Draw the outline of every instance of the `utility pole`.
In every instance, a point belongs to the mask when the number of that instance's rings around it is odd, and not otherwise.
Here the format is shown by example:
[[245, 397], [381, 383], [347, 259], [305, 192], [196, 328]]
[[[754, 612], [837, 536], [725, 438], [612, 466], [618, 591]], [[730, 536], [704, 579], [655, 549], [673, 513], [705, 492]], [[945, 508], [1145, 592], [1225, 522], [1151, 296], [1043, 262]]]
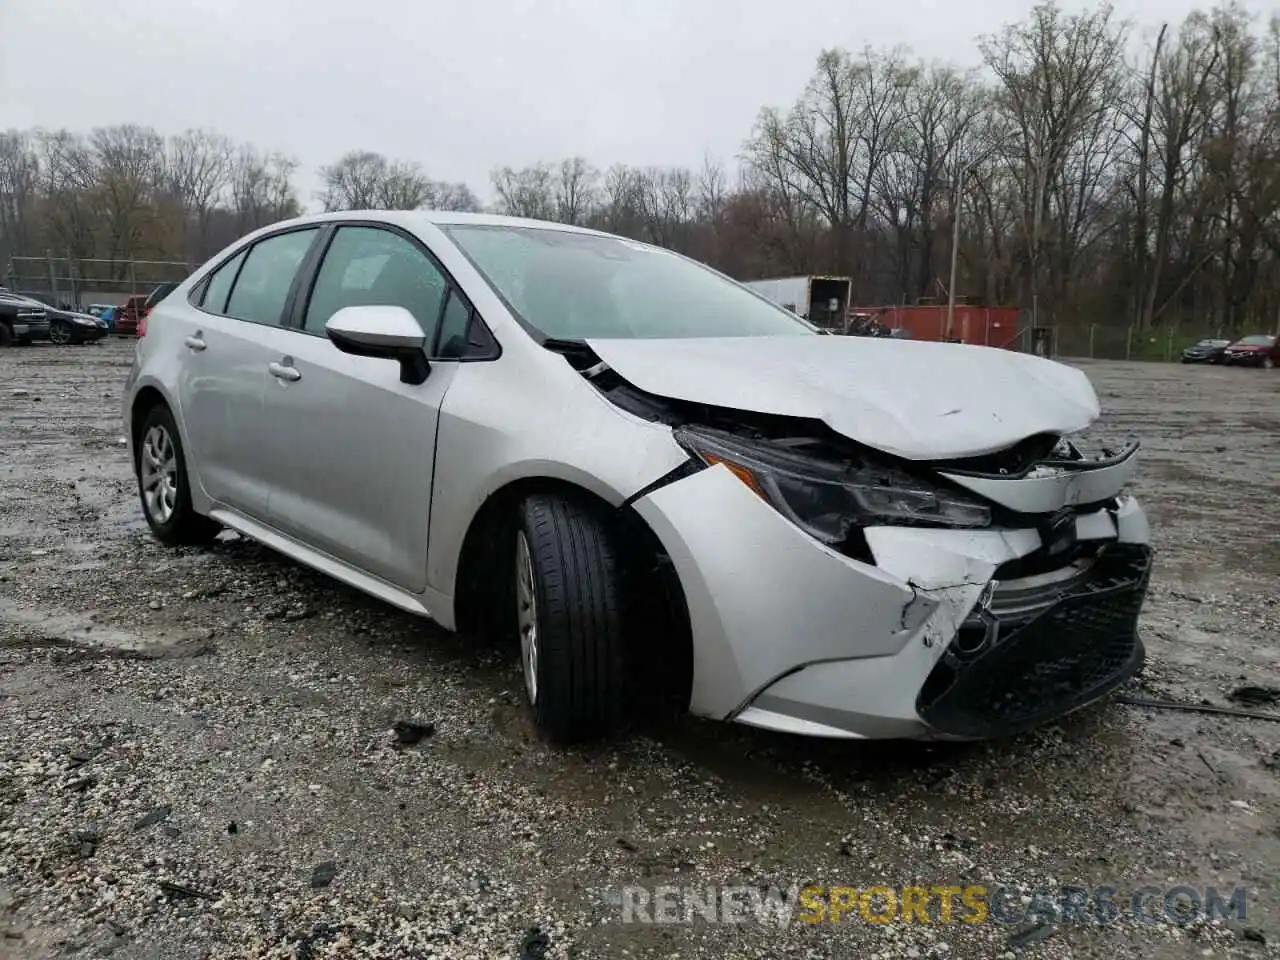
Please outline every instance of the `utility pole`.
[[951, 251], [946, 330], [945, 339], [950, 340], [954, 339], [954, 326], [958, 264], [958, 254], [961, 232], [961, 211], [966, 177], [973, 172], [968, 168], [962, 168], [959, 174], [953, 197], [953, 233]]
[[1039, 296], [1039, 274], [1040, 236], [1044, 198], [1047, 186], [1044, 170], [1044, 152], [1037, 150], [1035, 162], [1035, 188], [1034, 201], [1035, 205], [1032, 222], [1031, 252], [1032, 327], [1034, 332], [1039, 326], [1038, 314]]

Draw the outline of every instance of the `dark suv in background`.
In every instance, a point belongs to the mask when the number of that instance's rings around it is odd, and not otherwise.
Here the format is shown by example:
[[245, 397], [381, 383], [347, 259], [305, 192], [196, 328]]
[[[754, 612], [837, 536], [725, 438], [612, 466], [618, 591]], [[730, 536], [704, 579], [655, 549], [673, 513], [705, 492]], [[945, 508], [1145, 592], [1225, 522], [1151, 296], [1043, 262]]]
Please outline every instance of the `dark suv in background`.
[[26, 344], [36, 340], [47, 340], [49, 336], [49, 321], [45, 306], [41, 303], [0, 288], [0, 347], [16, 344]]

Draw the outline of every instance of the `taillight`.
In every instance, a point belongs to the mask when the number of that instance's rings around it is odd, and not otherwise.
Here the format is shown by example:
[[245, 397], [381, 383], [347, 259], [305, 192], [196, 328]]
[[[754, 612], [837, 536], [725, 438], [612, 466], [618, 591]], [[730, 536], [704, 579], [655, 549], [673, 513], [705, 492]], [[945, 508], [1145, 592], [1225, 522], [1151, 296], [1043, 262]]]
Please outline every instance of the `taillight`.
[[147, 327], [147, 318], [149, 311], [144, 310], [140, 312], [136, 328], [136, 334], [139, 338], [145, 336]]

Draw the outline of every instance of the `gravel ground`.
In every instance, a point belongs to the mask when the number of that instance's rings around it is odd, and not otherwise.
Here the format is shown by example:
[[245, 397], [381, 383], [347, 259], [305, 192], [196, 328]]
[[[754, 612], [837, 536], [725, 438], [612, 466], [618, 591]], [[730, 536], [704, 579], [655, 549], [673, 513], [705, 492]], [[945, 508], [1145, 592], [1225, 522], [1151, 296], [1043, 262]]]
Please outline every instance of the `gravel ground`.
[[[0, 957], [231, 958], [284, 957], [760, 957], [1251, 957], [1280, 955], [1280, 723], [1107, 703], [1026, 737], [964, 746], [811, 742], [694, 720], [593, 750], [554, 749], [535, 737], [520, 702], [515, 652], [462, 641], [230, 534], [208, 551], [163, 549], [146, 535], [122, 443], [117, 403], [133, 344], [115, 339], [94, 347], [9, 349], [0, 359]], [[1147, 446], [1140, 484], [1160, 553], [1143, 625], [1150, 665], [1126, 693], [1222, 705], [1239, 685], [1280, 686], [1275, 646], [1280, 568], [1280, 373], [1097, 362], [1084, 365], [1099, 389], [1112, 433], [1137, 433]], [[1249, 887], [1246, 920], [1033, 924], [790, 924], [622, 924], [622, 886], [804, 884], [841, 885], [1143, 886]], [[417, 744], [398, 742], [397, 721], [435, 724]]]

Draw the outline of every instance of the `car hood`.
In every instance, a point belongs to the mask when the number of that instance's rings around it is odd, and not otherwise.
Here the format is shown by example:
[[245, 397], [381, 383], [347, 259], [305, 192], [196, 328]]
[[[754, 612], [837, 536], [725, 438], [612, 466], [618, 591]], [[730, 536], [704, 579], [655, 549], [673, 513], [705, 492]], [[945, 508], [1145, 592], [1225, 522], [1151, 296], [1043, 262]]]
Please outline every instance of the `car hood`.
[[911, 460], [941, 460], [976, 456], [1005, 449], [1036, 433], [1070, 434], [1088, 426], [1099, 414], [1098, 399], [1087, 377], [1079, 370], [1048, 360], [1002, 349], [959, 344], [831, 336], [797, 336], [655, 340], [591, 339], [587, 344], [607, 365], [638, 388], [668, 398], [754, 412], [820, 420], [840, 434], [871, 447]]

